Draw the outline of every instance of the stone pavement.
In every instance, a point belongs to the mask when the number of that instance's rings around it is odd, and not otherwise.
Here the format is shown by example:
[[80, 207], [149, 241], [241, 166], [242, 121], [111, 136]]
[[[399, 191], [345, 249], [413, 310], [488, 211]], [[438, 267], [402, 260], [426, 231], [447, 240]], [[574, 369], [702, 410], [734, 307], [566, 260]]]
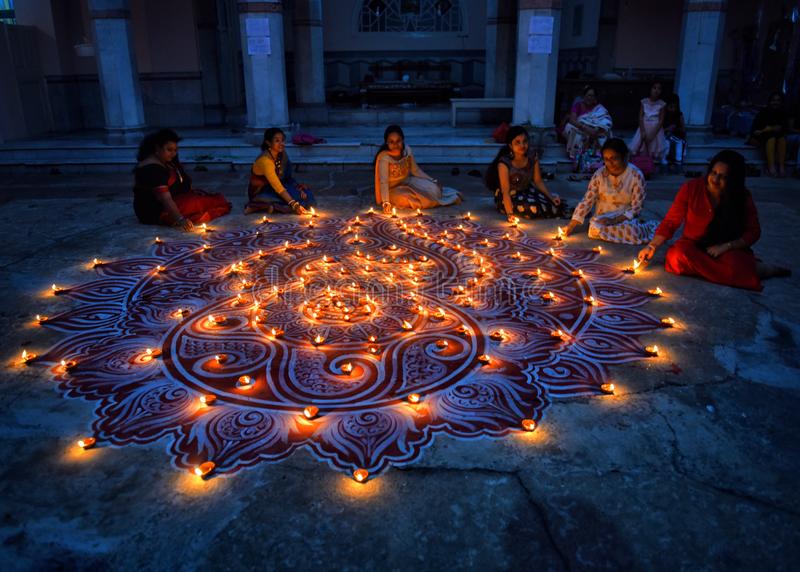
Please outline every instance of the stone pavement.
[[[663, 249], [654, 265], [630, 280], [648, 288], [660, 285], [669, 295], [643, 308], [656, 316], [673, 315], [684, 327], [646, 335], [664, 350], [663, 357], [612, 367], [618, 395], [556, 401], [535, 433], [463, 442], [440, 434], [418, 462], [360, 485], [300, 451], [285, 461], [202, 482], [169, 466], [164, 442], [146, 446], [75, 451], [74, 440], [85, 433], [93, 418], [91, 402], [60, 397], [40, 368], [15, 365], [22, 347], [43, 350], [59, 336], [32, 325], [32, 315], [54, 313], [66, 302], [40, 296], [54, 282], [67, 284], [87, 280], [85, 265], [95, 256], [106, 260], [134, 256], [148, 249], [154, 235], [178, 237], [180, 232], [137, 225], [130, 209], [129, 175], [7, 176], [0, 185], [0, 216], [5, 238], [0, 257], [0, 317], [5, 365], [0, 374], [0, 561], [4, 570], [191, 570], [201, 568], [216, 570], [306, 568], [350, 570], [524, 569], [529, 570], [796, 570], [800, 559], [800, 495], [798, 491], [800, 415], [798, 250], [794, 232], [800, 219], [797, 180], [754, 179], [750, 181], [764, 230], [756, 251], [762, 258], [794, 267], [795, 277], [768, 282], [763, 293], [738, 291], [664, 273]], [[306, 171], [301, 165], [297, 177], [317, 190], [323, 211], [344, 215], [370, 206], [369, 170]], [[468, 205], [440, 210], [442, 216], [470, 210], [485, 224], [501, 223], [479, 179], [434, 167], [429, 173], [466, 193]], [[241, 214], [246, 174], [196, 172], [196, 186], [228, 193], [236, 210], [214, 226], [234, 229], [256, 220]], [[651, 182], [646, 217], [662, 216], [682, 179], [668, 176]], [[628, 264], [637, 248], [605, 245], [604, 263]], [[560, 178], [549, 186], [574, 204], [584, 186]], [[531, 235], [551, 236], [558, 220], [525, 224]], [[569, 240], [572, 245], [589, 246], [586, 235]]]

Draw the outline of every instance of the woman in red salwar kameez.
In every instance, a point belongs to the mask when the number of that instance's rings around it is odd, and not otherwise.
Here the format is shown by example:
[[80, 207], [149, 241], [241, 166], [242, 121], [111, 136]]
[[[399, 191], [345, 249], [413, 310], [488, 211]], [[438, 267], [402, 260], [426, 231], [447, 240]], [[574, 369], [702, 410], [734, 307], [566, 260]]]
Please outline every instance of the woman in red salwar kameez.
[[683, 223], [683, 235], [666, 252], [665, 269], [675, 274], [699, 277], [715, 283], [752, 290], [762, 290], [762, 278], [788, 275], [789, 270], [759, 262], [750, 248], [759, 238], [761, 232], [756, 208], [751, 195], [745, 186], [745, 159], [734, 151], [726, 150], [719, 153], [712, 159], [706, 176], [685, 183], [680, 189], [666, 216], [656, 230], [655, 237], [639, 254], [639, 261], [649, 261], [661, 245], [672, 237]]
[[177, 156], [179, 137], [172, 129], [162, 129], [145, 137], [140, 145], [137, 157], [138, 164], [134, 170], [134, 212], [141, 223], [168, 225], [188, 231], [196, 224], [207, 222], [230, 212], [232, 206], [221, 193], [209, 193], [192, 187], [192, 180], [180, 163]]

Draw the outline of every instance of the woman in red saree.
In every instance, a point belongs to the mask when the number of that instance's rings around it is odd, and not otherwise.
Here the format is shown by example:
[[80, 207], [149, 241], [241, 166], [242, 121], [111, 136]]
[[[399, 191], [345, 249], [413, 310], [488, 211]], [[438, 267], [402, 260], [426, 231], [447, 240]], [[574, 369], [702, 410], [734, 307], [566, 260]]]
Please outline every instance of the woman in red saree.
[[231, 212], [231, 205], [221, 193], [209, 193], [192, 187], [192, 181], [180, 163], [177, 156], [179, 137], [172, 129], [162, 129], [145, 137], [140, 144], [137, 159], [138, 163], [134, 171], [135, 178], [134, 191], [134, 212], [141, 223], [168, 225], [188, 231], [196, 224], [207, 222]]
[[705, 177], [692, 180], [682, 185], [667, 214], [656, 230], [655, 237], [639, 254], [639, 261], [649, 261], [661, 245], [671, 238], [680, 226], [684, 225], [683, 235], [666, 252], [665, 269], [675, 274], [699, 277], [714, 283], [752, 290], [762, 290], [762, 278], [789, 275], [788, 269], [762, 263], [756, 259], [751, 247], [759, 238], [761, 232], [757, 211], [751, 195], [745, 186], [745, 161], [741, 154], [725, 149], [712, 159]]

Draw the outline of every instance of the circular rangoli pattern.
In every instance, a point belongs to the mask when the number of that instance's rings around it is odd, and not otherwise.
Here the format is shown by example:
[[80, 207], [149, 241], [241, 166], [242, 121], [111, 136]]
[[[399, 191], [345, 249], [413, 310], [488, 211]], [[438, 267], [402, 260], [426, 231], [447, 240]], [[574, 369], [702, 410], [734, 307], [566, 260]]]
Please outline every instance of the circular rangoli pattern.
[[522, 419], [539, 421], [550, 400], [560, 397], [599, 392], [607, 376], [607, 365], [647, 357], [637, 336], [659, 326], [658, 320], [636, 308], [647, 302], [649, 295], [626, 285], [621, 271], [596, 262], [597, 253], [530, 238], [521, 231], [489, 229], [468, 220], [413, 216], [397, 218], [365, 213], [356, 219], [310, 218], [301, 223], [264, 221], [256, 229], [205, 233], [177, 242], [156, 242], [150, 256], [96, 265], [97, 280], [61, 291], [60, 295], [79, 301], [77, 308], [42, 322], [67, 335], [38, 361], [48, 363], [66, 395], [98, 401], [93, 431], [98, 440], [114, 444], [147, 443], [169, 435], [175, 465], [186, 469], [213, 460], [217, 472], [228, 473], [259, 462], [283, 459], [301, 446], [339, 469], [376, 471], [415, 460], [437, 431], [464, 438], [484, 436], [499, 437], [521, 429]]

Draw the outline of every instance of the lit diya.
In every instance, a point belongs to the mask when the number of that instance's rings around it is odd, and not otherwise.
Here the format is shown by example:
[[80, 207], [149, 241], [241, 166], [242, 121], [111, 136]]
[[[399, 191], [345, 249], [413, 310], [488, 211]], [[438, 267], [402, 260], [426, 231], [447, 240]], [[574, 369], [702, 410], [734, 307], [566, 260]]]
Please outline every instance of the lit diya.
[[311, 419], [315, 418], [318, 414], [319, 412], [319, 408], [315, 406], [311, 405], [313, 406], [308, 406], [303, 409], [303, 414], [307, 419]]
[[421, 400], [421, 395], [417, 393], [412, 393], [407, 396], [407, 398], [408, 402], [412, 404], [418, 404]]
[[93, 447], [97, 442], [96, 438], [92, 437], [87, 437], [77, 441], [77, 446], [85, 450]]
[[206, 461], [195, 467], [193, 472], [199, 478], [203, 479], [210, 475], [214, 470], [216, 466], [215, 462], [210, 461]]
[[663, 291], [659, 288], [661, 287], [656, 287], [656, 288], [648, 290], [648, 294], [655, 297], [659, 297], [663, 295]]
[[243, 375], [238, 378], [236, 385], [236, 388], [246, 390], [252, 389], [255, 384], [255, 379], [248, 375]]
[[359, 468], [353, 472], [353, 477], [357, 482], [362, 483], [368, 479], [369, 475], [369, 471], [363, 468]]
[[634, 259], [631, 266], [627, 267], [623, 270], [623, 272], [631, 274], [635, 274], [641, 264], [639, 260], [635, 259]]
[[526, 431], [534, 431], [537, 427], [537, 422], [533, 419], [528, 418], [521, 420], [521, 427]]
[[615, 390], [615, 385], [612, 383], [603, 383], [605, 384], [601, 384], [600, 388], [602, 392], [609, 394], [614, 394]]
[[676, 322], [673, 318], [669, 317], [665, 317], [660, 320], [660, 323], [662, 327], [666, 327], [671, 328], [675, 326]]
[[645, 352], [646, 353], [651, 356], [658, 356], [659, 352], [659, 349], [657, 345], [653, 345], [651, 346], [647, 346], [644, 348]]
[[506, 333], [504, 329], [500, 329], [490, 333], [490, 338], [494, 341], [502, 341], [506, 338]]
[[216, 395], [212, 394], [206, 394], [201, 396], [199, 400], [202, 406], [209, 406], [213, 404], [217, 399]]

